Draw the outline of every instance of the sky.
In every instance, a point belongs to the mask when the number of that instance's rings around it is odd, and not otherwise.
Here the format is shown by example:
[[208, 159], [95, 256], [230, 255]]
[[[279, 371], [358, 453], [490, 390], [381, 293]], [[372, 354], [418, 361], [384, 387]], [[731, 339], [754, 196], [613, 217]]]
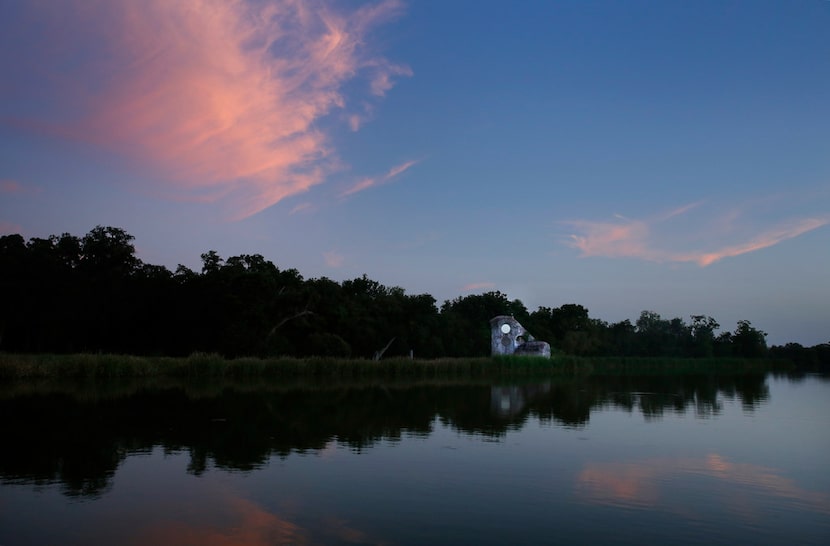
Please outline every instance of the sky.
[[644, 309], [669, 318], [710, 315], [731, 332], [742, 319], [768, 334], [768, 344], [830, 342], [830, 1], [675, 1], [303, 0], [13, 0], [0, 3], [0, 234], [20, 233], [26, 239], [64, 233], [82, 236], [97, 225], [120, 227], [134, 236], [138, 257], [146, 263], [201, 270], [201, 254], [213, 249], [223, 257], [259, 253], [282, 269], [295, 268], [306, 278], [354, 279], [364, 274], [380, 283], [443, 300], [497, 290], [533, 309], [575, 303], [587, 307], [591, 317], [611, 322], [637, 318]]

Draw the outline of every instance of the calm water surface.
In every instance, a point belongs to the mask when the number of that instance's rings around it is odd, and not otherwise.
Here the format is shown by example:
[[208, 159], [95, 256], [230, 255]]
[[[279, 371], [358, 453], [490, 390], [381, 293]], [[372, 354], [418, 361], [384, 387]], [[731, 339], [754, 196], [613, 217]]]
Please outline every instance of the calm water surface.
[[504, 385], [471, 384], [303, 385], [150, 385], [4, 386], [0, 391], [3, 442], [0, 451], [0, 546], [55, 544], [253, 545], [280, 544], [558, 544], [591, 543], [830, 544], [830, 382], [823, 377], [699, 376], [597, 378]]

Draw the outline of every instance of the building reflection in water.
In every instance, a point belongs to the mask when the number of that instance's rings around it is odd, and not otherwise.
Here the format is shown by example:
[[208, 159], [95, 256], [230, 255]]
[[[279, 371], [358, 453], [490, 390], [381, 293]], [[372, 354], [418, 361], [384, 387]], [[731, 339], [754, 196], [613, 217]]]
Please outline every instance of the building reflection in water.
[[490, 407], [491, 413], [503, 417], [513, 417], [523, 412], [527, 406], [528, 401], [550, 392], [551, 388], [550, 382], [533, 385], [514, 386], [492, 386], [490, 392]]

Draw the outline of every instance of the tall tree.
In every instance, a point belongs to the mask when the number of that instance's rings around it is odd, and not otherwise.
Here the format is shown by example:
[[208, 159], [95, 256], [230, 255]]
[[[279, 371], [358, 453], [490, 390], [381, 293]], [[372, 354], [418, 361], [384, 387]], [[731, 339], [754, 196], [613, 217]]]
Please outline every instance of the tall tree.
[[721, 327], [714, 318], [704, 315], [691, 315], [692, 322], [690, 327], [692, 338], [692, 356], [699, 357], [709, 357], [714, 356], [715, 332]]
[[81, 247], [80, 266], [86, 270], [95, 274], [111, 277], [126, 277], [137, 269], [141, 264], [140, 260], [135, 256], [135, 249], [133, 243], [134, 237], [121, 228], [111, 227], [104, 227], [99, 225], [92, 229], [81, 241]]
[[732, 337], [732, 342], [734, 349], [734, 355], [746, 358], [756, 358], [765, 357], [767, 353], [766, 337], [766, 333], [753, 327], [750, 321], [746, 320], [740, 320]]
[[526, 307], [520, 300], [509, 300], [506, 295], [497, 290], [481, 294], [471, 295], [445, 301], [441, 307], [441, 318], [444, 326], [442, 334], [444, 346], [450, 356], [483, 356], [490, 354], [490, 319], [499, 315], [511, 315], [523, 324], [527, 324], [529, 317]]

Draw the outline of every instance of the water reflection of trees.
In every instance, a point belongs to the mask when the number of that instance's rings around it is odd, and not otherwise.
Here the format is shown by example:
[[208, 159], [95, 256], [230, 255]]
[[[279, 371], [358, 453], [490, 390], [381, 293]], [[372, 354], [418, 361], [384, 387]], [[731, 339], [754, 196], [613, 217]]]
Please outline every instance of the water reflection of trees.
[[656, 419], [661, 417], [667, 412], [683, 414], [693, 410], [698, 417], [709, 417], [718, 415], [722, 410], [723, 400], [739, 400], [745, 410], [752, 410], [768, 399], [770, 392], [762, 375], [729, 376], [709, 375], [701, 376], [673, 376], [623, 377], [600, 382], [597, 398], [604, 398], [614, 406], [631, 411], [639, 410], [647, 419]]
[[697, 417], [718, 416], [725, 400], [737, 400], [749, 411], [769, 398], [764, 375], [594, 377], [582, 380], [557, 380], [525, 385], [364, 385], [290, 388], [273, 386], [254, 389], [225, 388], [194, 396], [182, 387], [136, 388], [117, 397], [27, 393], [0, 397], [0, 414], [4, 422], [4, 449], [0, 451], [0, 480], [6, 483], [60, 483], [68, 495], [97, 496], [106, 491], [118, 466], [130, 453], [145, 452], [159, 446], [169, 452], [188, 452], [191, 459], [187, 470], [197, 476], [210, 467], [249, 471], [266, 464], [272, 456], [285, 457], [292, 453], [322, 450], [333, 440], [357, 450], [367, 449], [379, 441], [431, 434], [435, 420], [461, 432], [498, 438], [532, 418], [559, 426], [580, 427], [587, 425], [591, 412], [609, 408], [640, 413], [647, 419], [659, 419], [666, 413], [692, 413]]

